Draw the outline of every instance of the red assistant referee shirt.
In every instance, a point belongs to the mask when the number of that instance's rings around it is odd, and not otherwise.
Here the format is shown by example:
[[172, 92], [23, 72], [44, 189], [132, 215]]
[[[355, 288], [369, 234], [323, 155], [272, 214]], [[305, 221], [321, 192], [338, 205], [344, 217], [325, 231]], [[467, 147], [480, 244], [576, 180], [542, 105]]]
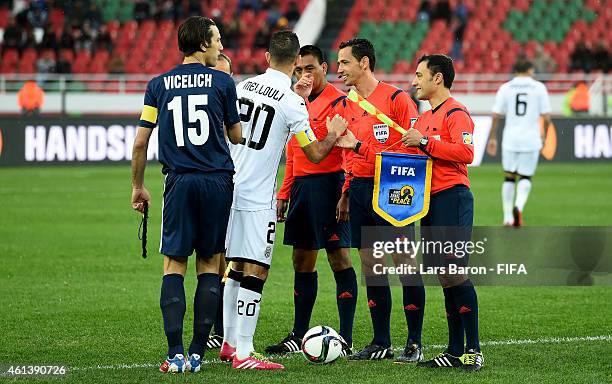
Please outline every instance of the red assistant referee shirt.
[[[402, 145], [401, 140], [402, 135], [363, 110], [355, 103], [348, 101], [347, 112], [345, 117], [348, 121], [350, 130], [362, 144], [357, 154], [347, 149], [347, 165], [349, 176], [344, 184], [343, 193], [347, 190], [351, 177], [374, 177], [375, 161], [375, 154], [383, 151], [405, 153], [416, 153], [415, 148], [407, 148]], [[365, 99], [403, 128], [407, 130], [418, 116], [417, 106], [405, 91], [386, 83], [380, 81], [371, 95]]]
[[434, 109], [425, 112], [417, 120], [414, 127], [425, 136], [429, 136], [429, 142], [422, 151], [433, 158], [432, 182], [431, 191], [432, 195], [455, 185], [461, 185], [470, 186], [468, 175], [467, 165], [472, 163], [474, 154], [473, 137], [474, 124], [465, 106], [454, 99], [449, 98]]
[[[277, 195], [277, 199], [289, 200], [292, 185], [296, 176], [303, 176], [315, 174], [326, 173], [339, 172], [343, 170], [344, 155], [342, 149], [335, 146], [324, 160], [317, 164], [310, 162], [300, 147], [295, 137], [292, 137], [287, 145], [286, 154], [286, 168], [283, 183]], [[344, 117], [344, 109], [347, 103], [345, 94], [334, 86], [328, 83], [322, 92], [312, 101], [307, 101], [306, 104], [309, 115], [310, 124], [318, 140], [322, 140], [327, 136], [326, 117], [332, 118], [336, 113]]]

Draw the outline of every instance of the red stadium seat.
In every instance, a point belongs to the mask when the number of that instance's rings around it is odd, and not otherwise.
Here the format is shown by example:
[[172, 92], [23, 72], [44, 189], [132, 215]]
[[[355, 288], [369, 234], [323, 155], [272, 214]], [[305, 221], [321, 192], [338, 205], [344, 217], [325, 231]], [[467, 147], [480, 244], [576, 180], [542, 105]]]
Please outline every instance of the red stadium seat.
[[7, 8], [0, 8], [0, 28], [4, 29], [7, 25], [10, 13], [10, 10]]
[[3, 54], [2, 61], [3, 64], [6, 64], [12, 66], [16, 65], [16, 64], [19, 60], [19, 54], [17, 50], [17, 49], [12, 48], [10, 49], [6, 49]]

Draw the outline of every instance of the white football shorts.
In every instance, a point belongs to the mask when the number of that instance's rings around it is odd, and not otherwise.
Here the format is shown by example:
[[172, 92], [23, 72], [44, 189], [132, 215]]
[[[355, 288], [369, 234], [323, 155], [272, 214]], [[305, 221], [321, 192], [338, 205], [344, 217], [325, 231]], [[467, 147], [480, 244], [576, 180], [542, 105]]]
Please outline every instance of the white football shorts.
[[519, 152], [507, 150], [502, 150], [502, 165], [504, 171], [518, 174], [524, 176], [533, 176], [536, 170], [539, 158], [540, 151]]
[[226, 239], [226, 260], [238, 262], [248, 262], [269, 268], [271, 264], [276, 230], [276, 211], [272, 209], [268, 209], [255, 211], [237, 210], [232, 207], [230, 215]]

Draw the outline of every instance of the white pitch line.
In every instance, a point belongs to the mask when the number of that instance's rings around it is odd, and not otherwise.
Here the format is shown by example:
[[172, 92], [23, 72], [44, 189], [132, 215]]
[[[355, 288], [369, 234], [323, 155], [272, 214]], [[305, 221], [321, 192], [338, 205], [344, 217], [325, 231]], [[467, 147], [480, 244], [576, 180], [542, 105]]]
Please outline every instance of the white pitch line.
[[[600, 335], [598, 336], [570, 337], [559, 337], [532, 339], [510, 340], [492, 340], [480, 342], [481, 346], [500, 346], [519, 345], [542, 344], [552, 344], [580, 342], [612, 341], [612, 335]], [[136, 363], [134, 364], [100, 365], [84, 367], [71, 367], [69, 371], [104, 370], [119, 370], [126, 369], [149, 368], [158, 368], [161, 363]], [[286, 360], [294, 357], [298, 354], [292, 354], [274, 357], [274, 360]], [[445, 348], [447, 345], [426, 345], [427, 349], [434, 349]], [[217, 359], [204, 361], [203, 364], [222, 363]], [[394, 351], [402, 351], [404, 348], [395, 348]]]

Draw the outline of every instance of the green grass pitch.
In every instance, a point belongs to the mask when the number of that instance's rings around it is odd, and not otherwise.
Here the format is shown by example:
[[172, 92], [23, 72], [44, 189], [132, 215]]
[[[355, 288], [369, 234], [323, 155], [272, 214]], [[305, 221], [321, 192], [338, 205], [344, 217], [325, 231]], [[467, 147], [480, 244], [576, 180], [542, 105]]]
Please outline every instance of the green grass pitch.
[[[237, 372], [218, 362], [207, 364], [199, 375], [164, 376], [157, 371], [166, 349], [159, 306], [159, 295], [162, 267], [158, 248], [162, 177], [156, 164], [147, 168], [146, 183], [153, 196], [149, 237], [149, 260], [141, 259], [137, 231], [140, 218], [130, 207], [130, 174], [128, 166], [48, 167], [1, 168], [0, 172], [0, 348], [0, 365], [63, 364], [72, 367], [68, 377], [53, 382], [173, 382], [246, 383], [293, 382], [299, 383], [422, 382], [485, 383], [493, 382], [584, 383], [612, 382], [612, 332], [610, 327], [612, 287], [478, 287], [480, 306], [480, 330], [486, 364], [481, 372], [472, 374], [450, 369], [428, 370], [386, 362], [351, 363], [342, 360], [327, 366], [309, 366], [299, 354], [282, 360], [287, 369], [283, 372]], [[612, 167], [608, 164], [541, 164], [524, 214], [527, 225], [555, 226], [559, 225], [612, 226]], [[291, 249], [282, 245], [283, 225], [279, 225], [272, 270], [264, 294], [255, 344], [259, 350], [285, 336], [293, 323]], [[500, 191], [502, 176], [498, 164], [470, 169], [475, 199], [475, 224], [480, 225], [499, 225], [501, 221]], [[447, 338], [441, 289], [428, 286], [423, 339], [428, 357], [440, 351]], [[319, 259], [319, 293], [311, 325], [323, 324], [338, 327], [333, 278], [323, 254]], [[365, 288], [360, 284], [355, 327], [355, 347], [363, 347], [371, 337], [371, 327], [365, 299]], [[400, 289], [393, 288], [392, 336], [395, 347], [402, 347], [406, 336]], [[193, 264], [186, 281], [188, 307], [185, 325], [185, 344], [191, 339], [192, 301], [195, 284]]]

